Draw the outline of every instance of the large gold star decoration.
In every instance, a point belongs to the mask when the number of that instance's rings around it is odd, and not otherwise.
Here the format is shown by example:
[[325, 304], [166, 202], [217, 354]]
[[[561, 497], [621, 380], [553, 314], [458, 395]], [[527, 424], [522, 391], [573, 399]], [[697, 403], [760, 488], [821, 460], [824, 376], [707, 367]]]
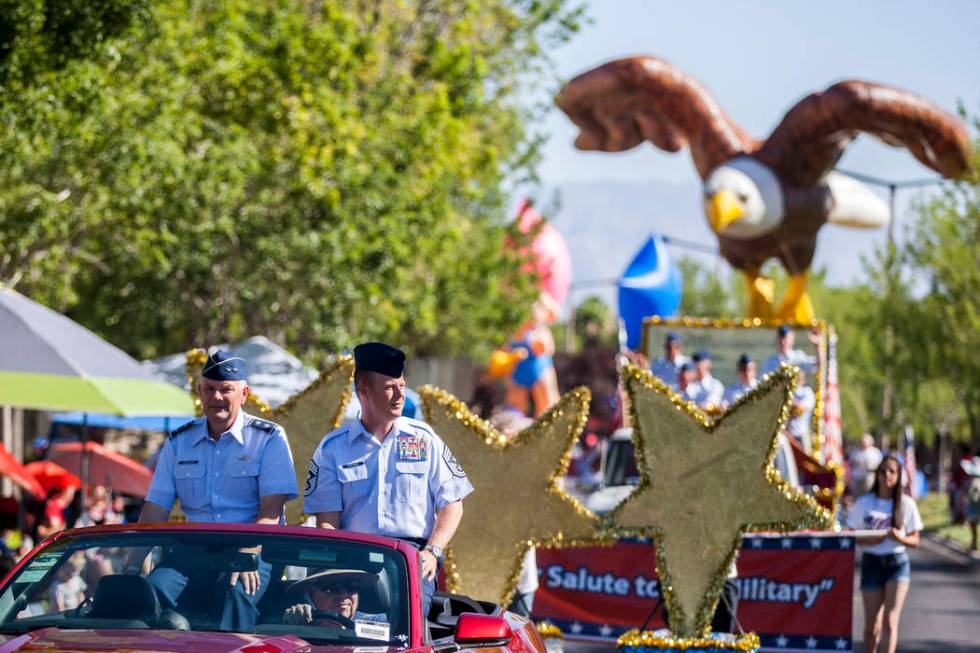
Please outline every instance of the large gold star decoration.
[[789, 486], [772, 466], [778, 436], [788, 417], [796, 369], [785, 366], [769, 375], [720, 416], [711, 418], [677, 395], [647, 370], [628, 364], [621, 373], [629, 398], [634, 427], [633, 438], [641, 480], [634, 492], [607, 517], [612, 524], [630, 534], [653, 537], [656, 543], [657, 570], [672, 632], [683, 637], [708, 634], [712, 615], [744, 532], [755, 531], [787, 531], [805, 528], [829, 528], [832, 516], [811, 498]]
[[[274, 408], [255, 394], [250, 394], [246, 403], [246, 410], [259, 413], [264, 418], [280, 424], [286, 432], [293, 458], [298, 487], [303, 490], [308, 474], [308, 464], [324, 435], [341, 425], [347, 403], [350, 399], [354, 369], [354, 362], [351, 356], [343, 355], [337, 357], [311, 384], [282, 404]], [[187, 352], [187, 373], [198, 414], [202, 414], [199, 398], [193, 388], [207, 358], [207, 352], [201, 348]], [[300, 524], [303, 519], [302, 502], [302, 498], [286, 503], [286, 519], [288, 524]]]
[[446, 392], [424, 385], [419, 391], [426, 420], [447, 445], [474, 486], [474, 490], [464, 501], [464, 516], [451, 544], [446, 561], [446, 579], [450, 590], [507, 605], [515, 591], [523, 557], [530, 546], [567, 546], [592, 542], [597, 517], [564, 491], [558, 481], [567, 470], [572, 450], [587, 419], [590, 399], [588, 389], [578, 387], [564, 395], [551, 409], [509, 440], [472, 412], [465, 404]]

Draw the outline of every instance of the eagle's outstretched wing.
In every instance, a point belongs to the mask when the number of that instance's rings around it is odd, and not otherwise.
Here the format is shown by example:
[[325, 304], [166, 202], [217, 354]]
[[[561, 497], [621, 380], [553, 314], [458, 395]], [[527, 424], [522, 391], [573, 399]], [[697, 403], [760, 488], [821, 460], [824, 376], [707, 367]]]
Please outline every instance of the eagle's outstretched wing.
[[800, 186], [811, 186], [824, 178], [834, 166], [849, 143], [861, 132], [869, 133], [892, 145], [905, 147], [923, 164], [947, 177], [957, 177], [969, 167], [970, 145], [969, 136], [963, 123], [936, 105], [907, 91], [872, 82], [849, 80], [835, 84], [823, 92], [809, 95], [791, 109], [754, 156], [768, 165], [786, 182]]
[[738, 155], [753, 150], [757, 145], [724, 111], [700, 83], [668, 62], [654, 57], [644, 56], [612, 61], [576, 77], [567, 83], [557, 96], [557, 104], [581, 130], [575, 144], [582, 150], [619, 151], [630, 149], [647, 139], [663, 151], [676, 152], [686, 145], [690, 147], [696, 168], [703, 179], [717, 165]]

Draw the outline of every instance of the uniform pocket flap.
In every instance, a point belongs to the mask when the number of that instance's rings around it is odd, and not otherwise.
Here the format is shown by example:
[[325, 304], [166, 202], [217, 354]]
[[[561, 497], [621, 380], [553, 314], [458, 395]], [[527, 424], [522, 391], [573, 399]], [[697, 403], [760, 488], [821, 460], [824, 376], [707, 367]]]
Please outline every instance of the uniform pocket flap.
[[343, 483], [366, 479], [368, 475], [368, 469], [366, 464], [361, 460], [356, 462], [343, 464], [338, 466], [337, 471], [338, 480]]
[[396, 462], [395, 465], [396, 470], [401, 473], [416, 474], [424, 474], [428, 472], [429, 466], [429, 462]]
[[194, 464], [179, 464], [174, 467], [174, 477], [178, 479], [199, 478], [204, 476], [205, 472], [205, 465], [200, 463]]
[[260, 466], [256, 461], [255, 463], [239, 464], [229, 466], [228, 471], [228, 475], [235, 477], [244, 477], [257, 476], [260, 470]]

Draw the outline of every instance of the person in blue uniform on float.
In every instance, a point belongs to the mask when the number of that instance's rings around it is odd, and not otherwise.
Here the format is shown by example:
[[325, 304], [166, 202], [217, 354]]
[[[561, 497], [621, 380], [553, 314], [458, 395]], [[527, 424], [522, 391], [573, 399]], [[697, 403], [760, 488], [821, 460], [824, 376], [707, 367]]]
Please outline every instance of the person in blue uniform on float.
[[679, 382], [679, 374], [681, 366], [692, 361], [688, 357], [682, 354], [683, 338], [677, 333], [672, 331], [667, 334], [664, 341], [664, 356], [659, 357], [651, 366], [651, 372], [669, 386]]
[[396, 537], [412, 543], [420, 550], [420, 562], [423, 579], [423, 615], [427, 614], [435, 589], [438, 565], [462, 518], [462, 500], [474, 489], [465, 473], [441, 438], [426, 423], [401, 416], [404, 400], [404, 353], [388, 344], [373, 342], [355, 346], [355, 387], [361, 406], [360, 416], [324, 437], [313, 456], [304, 493], [304, 512], [315, 515], [319, 527]]
[[[795, 333], [788, 325], [780, 325], [776, 331], [776, 353], [767, 358], [762, 367], [762, 374], [767, 374], [779, 368], [782, 363], [797, 366], [805, 372], [815, 374], [817, 370], [817, 358], [802, 351], [794, 348], [795, 340]], [[819, 334], [811, 334], [810, 338], [814, 345], [819, 345], [821, 338]]]
[[723, 405], [727, 407], [737, 402], [740, 397], [758, 385], [756, 364], [748, 354], [743, 353], [739, 358], [736, 366], [737, 382], [726, 387], [723, 400]]
[[[205, 416], [191, 421], [173, 431], [163, 445], [140, 516], [139, 522], [166, 522], [177, 498], [189, 522], [282, 523], [284, 503], [298, 496], [292, 457], [285, 432], [279, 425], [250, 415], [242, 409], [249, 393], [246, 361], [219, 349], [210, 355], [202, 371], [197, 389]], [[232, 572], [221, 578], [228, 586], [219, 625], [221, 630], [250, 631], [258, 615], [257, 605], [268, 586], [271, 565], [260, 559], [255, 571]], [[146, 577], [159, 596], [162, 609], [175, 609], [178, 602], [198, 600], [194, 590], [183, 596], [188, 583], [201, 576], [193, 561], [176, 555], [171, 559], [166, 558]]]

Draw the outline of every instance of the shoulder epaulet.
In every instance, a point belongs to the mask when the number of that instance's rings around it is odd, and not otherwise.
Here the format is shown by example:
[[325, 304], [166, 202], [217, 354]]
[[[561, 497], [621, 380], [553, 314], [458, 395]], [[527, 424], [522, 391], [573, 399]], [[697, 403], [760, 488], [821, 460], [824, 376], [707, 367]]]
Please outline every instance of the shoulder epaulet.
[[273, 422], [257, 418], [254, 418], [248, 425], [251, 427], [268, 432], [273, 432], [281, 427], [277, 424]]
[[435, 434], [431, 427], [426, 423], [412, 418], [403, 417], [406, 426], [418, 431], [420, 431], [430, 436], [435, 437]]
[[345, 435], [349, 433], [349, 426], [342, 426], [327, 434], [323, 438], [321, 442], [321, 446], [331, 440], [332, 440], [341, 435]]
[[178, 435], [183, 432], [193, 427], [197, 423], [196, 419], [189, 421], [173, 430], [169, 433], [168, 439], [174, 439]]

